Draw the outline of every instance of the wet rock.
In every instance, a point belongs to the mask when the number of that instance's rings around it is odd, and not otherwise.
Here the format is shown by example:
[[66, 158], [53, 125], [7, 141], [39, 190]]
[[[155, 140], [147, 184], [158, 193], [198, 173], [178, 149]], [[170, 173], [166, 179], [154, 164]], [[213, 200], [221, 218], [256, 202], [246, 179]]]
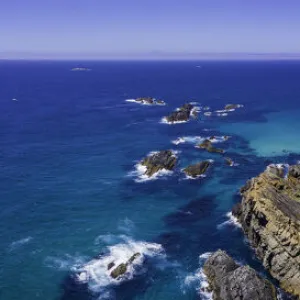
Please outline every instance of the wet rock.
[[156, 100], [156, 104], [161, 105], [165, 105], [166, 103], [162, 100]]
[[174, 153], [170, 150], [164, 150], [150, 155], [144, 159], [142, 160], [141, 164], [146, 167], [146, 171], [145, 174], [150, 177], [152, 176], [159, 171], [163, 169], [168, 170], [173, 170], [176, 164], [177, 160], [177, 158]]
[[128, 260], [127, 264], [132, 264], [134, 261], [135, 260], [142, 255], [140, 254], [142, 253], [135, 253], [135, 254], [131, 256], [132, 257]]
[[242, 200], [238, 209], [232, 209], [233, 215], [237, 217], [250, 243], [255, 249], [257, 255], [261, 260], [264, 266], [270, 273], [275, 278], [279, 281], [281, 287], [288, 292], [300, 298], [300, 197], [299, 166], [293, 166], [289, 167], [287, 176], [284, 176], [283, 167], [288, 168], [284, 165], [270, 165], [263, 173], [247, 182], [246, 186], [241, 189]]
[[107, 270], [109, 270], [115, 266], [115, 264], [116, 263], [112, 262], [108, 264]]
[[187, 121], [190, 119], [191, 112], [194, 107], [194, 106], [188, 103], [186, 104], [185, 104], [176, 111], [171, 113], [170, 115], [166, 117], [166, 121], [170, 123], [178, 122], [182, 122]]
[[233, 166], [234, 164], [233, 160], [231, 158], [227, 157], [224, 158], [226, 164], [229, 166]]
[[238, 104], [227, 104], [224, 109], [227, 110], [232, 110], [238, 108], [239, 108], [242, 106]]
[[127, 270], [127, 264], [123, 263], [119, 265], [111, 272], [111, 277], [115, 279], [125, 274]]
[[115, 268], [111, 273], [110, 276], [115, 279], [117, 279], [126, 273], [127, 271], [128, 266], [130, 266], [137, 258], [141, 256], [141, 253], [134, 253], [136, 254], [132, 255], [126, 263], [122, 263]]
[[222, 149], [217, 148], [213, 146], [211, 141], [208, 139], [207, 139], [202, 142], [202, 143], [197, 146], [198, 148], [207, 150], [208, 152], [215, 153], [224, 153], [224, 150]]
[[208, 280], [209, 286], [208, 290], [213, 291], [213, 300], [273, 300], [277, 299], [277, 295], [275, 287], [268, 281], [257, 274], [253, 269], [248, 266], [239, 266], [225, 251], [218, 250], [207, 259], [204, 265], [203, 270]]
[[183, 170], [187, 176], [189, 176], [193, 178], [195, 178], [199, 177], [199, 176], [204, 174], [211, 164], [211, 162], [209, 161], [202, 161], [196, 164], [192, 165], [191, 165], [187, 167]]
[[155, 104], [155, 99], [151, 97], [140, 97], [136, 99], [136, 102], [139, 102], [145, 104], [151, 105]]

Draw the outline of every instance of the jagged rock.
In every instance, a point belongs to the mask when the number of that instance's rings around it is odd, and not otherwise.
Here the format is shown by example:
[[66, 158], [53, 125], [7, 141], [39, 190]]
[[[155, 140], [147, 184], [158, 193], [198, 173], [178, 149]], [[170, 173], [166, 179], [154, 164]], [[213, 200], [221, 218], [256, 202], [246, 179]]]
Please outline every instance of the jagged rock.
[[115, 279], [125, 274], [127, 270], [127, 264], [123, 263], [119, 265], [111, 272], [111, 277]]
[[230, 110], [235, 109], [241, 107], [239, 104], [227, 104], [224, 109], [226, 110]]
[[165, 105], [166, 103], [162, 100], [156, 100], [156, 104], [161, 105]]
[[107, 270], [109, 270], [115, 266], [115, 264], [116, 263], [112, 262], [108, 264]]
[[233, 160], [231, 158], [227, 157], [224, 158], [226, 164], [229, 166], [233, 166], [234, 164]]
[[257, 255], [261, 260], [264, 266], [270, 273], [275, 278], [279, 281], [281, 287], [288, 292], [300, 298], [300, 195], [299, 166], [292, 166], [288, 168], [287, 175], [284, 176], [284, 165], [271, 165], [263, 173], [247, 182], [246, 186], [241, 189], [242, 201], [239, 205], [234, 208], [232, 212], [241, 224], [244, 231], [251, 244], [255, 249]]
[[135, 254], [131, 256], [132, 257], [128, 260], [127, 264], [129, 264], [133, 263], [133, 261], [137, 259], [137, 258], [141, 256], [141, 253], [135, 253]]
[[215, 148], [212, 144], [212, 142], [208, 139], [205, 140], [200, 144], [196, 147], [207, 150], [208, 152], [215, 153], [224, 153], [224, 150], [223, 149]]
[[142, 160], [141, 164], [146, 167], [146, 171], [145, 174], [150, 177], [160, 170], [164, 169], [168, 170], [172, 170], [174, 168], [177, 161], [177, 157], [175, 156], [171, 150], [165, 150], [158, 152], [151, 155]]
[[225, 251], [218, 250], [207, 259], [204, 265], [203, 270], [208, 280], [209, 286], [209, 290], [213, 292], [213, 300], [273, 300], [277, 299], [277, 295], [275, 287], [268, 281], [259, 276], [253, 269], [248, 266], [239, 266]]
[[194, 106], [188, 103], [186, 104], [185, 104], [176, 111], [171, 113], [170, 115], [166, 117], [167, 122], [171, 123], [175, 122], [179, 122], [188, 121], [190, 118], [191, 112]]
[[183, 170], [186, 174], [187, 175], [193, 177], [191, 178], [195, 178], [205, 173], [208, 168], [211, 164], [211, 162], [209, 161], [202, 161], [196, 164], [192, 165], [191, 165], [186, 168]]
[[132, 255], [126, 263], [122, 263], [115, 268], [110, 274], [112, 278], [117, 279], [121, 276], [125, 274], [127, 271], [128, 266], [132, 264], [137, 258], [141, 256], [141, 253], [134, 253], [136, 254]]
[[136, 102], [140, 102], [146, 104], [152, 105], [155, 104], [155, 99], [151, 97], [140, 97], [136, 99]]

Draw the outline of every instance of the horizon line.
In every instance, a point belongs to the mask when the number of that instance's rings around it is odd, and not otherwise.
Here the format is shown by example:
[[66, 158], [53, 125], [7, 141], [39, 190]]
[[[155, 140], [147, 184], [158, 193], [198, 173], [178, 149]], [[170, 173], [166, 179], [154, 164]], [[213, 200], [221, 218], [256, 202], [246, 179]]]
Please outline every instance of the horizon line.
[[7, 52], [0, 52], [0, 60], [24, 60], [31, 61], [57, 61], [66, 60], [71, 61], [75, 60], [90, 61], [122, 61], [126, 60], [131, 61], [147, 60], [151, 61], [172, 60], [180, 60], [184, 61], [189, 60], [300, 60], [300, 52], [279, 52], [275, 53], [259, 52], [215, 52], [184, 53], [174, 52], [153, 51], [146, 53], [77, 53], [45, 53], [23, 52]]

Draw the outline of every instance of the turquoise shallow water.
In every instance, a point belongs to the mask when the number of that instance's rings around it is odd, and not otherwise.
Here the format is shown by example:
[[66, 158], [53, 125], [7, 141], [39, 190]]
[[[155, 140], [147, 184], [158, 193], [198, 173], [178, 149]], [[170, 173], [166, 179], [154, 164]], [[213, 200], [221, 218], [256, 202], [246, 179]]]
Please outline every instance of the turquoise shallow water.
[[[263, 272], [239, 229], [229, 224], [219, 225], [229, 220], [226, 215], [239, 198], [238, 190], [247, 179], [258, 174], [271, 162], [285, 162], [294, 163], [299, 159], [298, 134], [297, 129], [300, 92], [298, 86], [300, 75], [300, 64], [296, 62], [202, 62], [202, 68], [195, 68], [200, 62], [90, 62], [83, 64], [93, 70], [89, 72], [69, 72], [78, 63], [72, 62], [0, 62], [0, 100], [1, 108], [0, 131], [0, 163], [1, 167], [0, 194], [1, 213], [0, 224], [0, 299], [10, 300], [17, 299], [64, 299], [146, 299], [206, 299], [198, 291], [202, 280], [199, 271], [201, 262], [200, 255], [221, 248], [226, 250], [241, 262], [246, 263]], [[130, 246], [149, 251], [139, 275], [123, 283], [106, 282], [105, 272], [98, 268], [101, 280], [93, 291], [74, 284], [70, 279], [75, 267], [79, 268], [96, 257], [101, 260], [113, 251], [117, 251], [116, 256], [125, 257], [130, 254]], [[138, 161], [150, 152], [164, 149], [178, 150], [179, 163], [173, 174], [156, 180], [139, 183], [130, 175]], [[215, 110], [220, 109], [227, 103], [242, 103], [244, 107], [224, 117], [205, 117], [201, 112], [199, 120], [172, 126], [160, 123], [161, 118], [187, 101], [196, 101]], [[182, 136], [211, 136], [232, 135], [228, 141], [218, 144], [238, 165], [232, 168], [225, 166], [222, 156], [207, 153], [195, 148], [193, 143], [175, 145], [170, 142]], [[206, 178], [187, 181], [180, 171], [186, 165], [208, 158], [215, 161]], [[149, 95], [164, 99], [168, 105], [160, 107], [148, 107], [126, 102], [127, 98]]]
[[298, 137], [298, 130], [300, 123], [300, 110], [286, 110], [288, 111], [270, 113], [266, 115], [267, 122], [263, 123], [254, 123], [240, 124], [226, 124], [221, 127], [224, 131], [241, 135], [246, 139], [250, 141], [250, 147], [254, 149], [259, 156], [277, 156], [287, 152], [291, 153], [295, 152], [299, 152], [300, 144]]

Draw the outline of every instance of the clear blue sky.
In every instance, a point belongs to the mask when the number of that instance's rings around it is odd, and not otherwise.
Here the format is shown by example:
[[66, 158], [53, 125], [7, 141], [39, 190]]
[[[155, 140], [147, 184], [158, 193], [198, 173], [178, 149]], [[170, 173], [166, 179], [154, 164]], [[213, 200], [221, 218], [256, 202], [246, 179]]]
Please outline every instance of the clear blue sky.
[[184, 55], [188, 56], [197, 53], [216, 53], [225, 52], [251, 53], [255, 52], [266, 53], [300, 53], [300, 0], [196, 0], [16, 0], [2, 0], [0, 6], [0, 56], [26, 55], [51, 57], [75, 56], [86, 57], [127, 56]]

